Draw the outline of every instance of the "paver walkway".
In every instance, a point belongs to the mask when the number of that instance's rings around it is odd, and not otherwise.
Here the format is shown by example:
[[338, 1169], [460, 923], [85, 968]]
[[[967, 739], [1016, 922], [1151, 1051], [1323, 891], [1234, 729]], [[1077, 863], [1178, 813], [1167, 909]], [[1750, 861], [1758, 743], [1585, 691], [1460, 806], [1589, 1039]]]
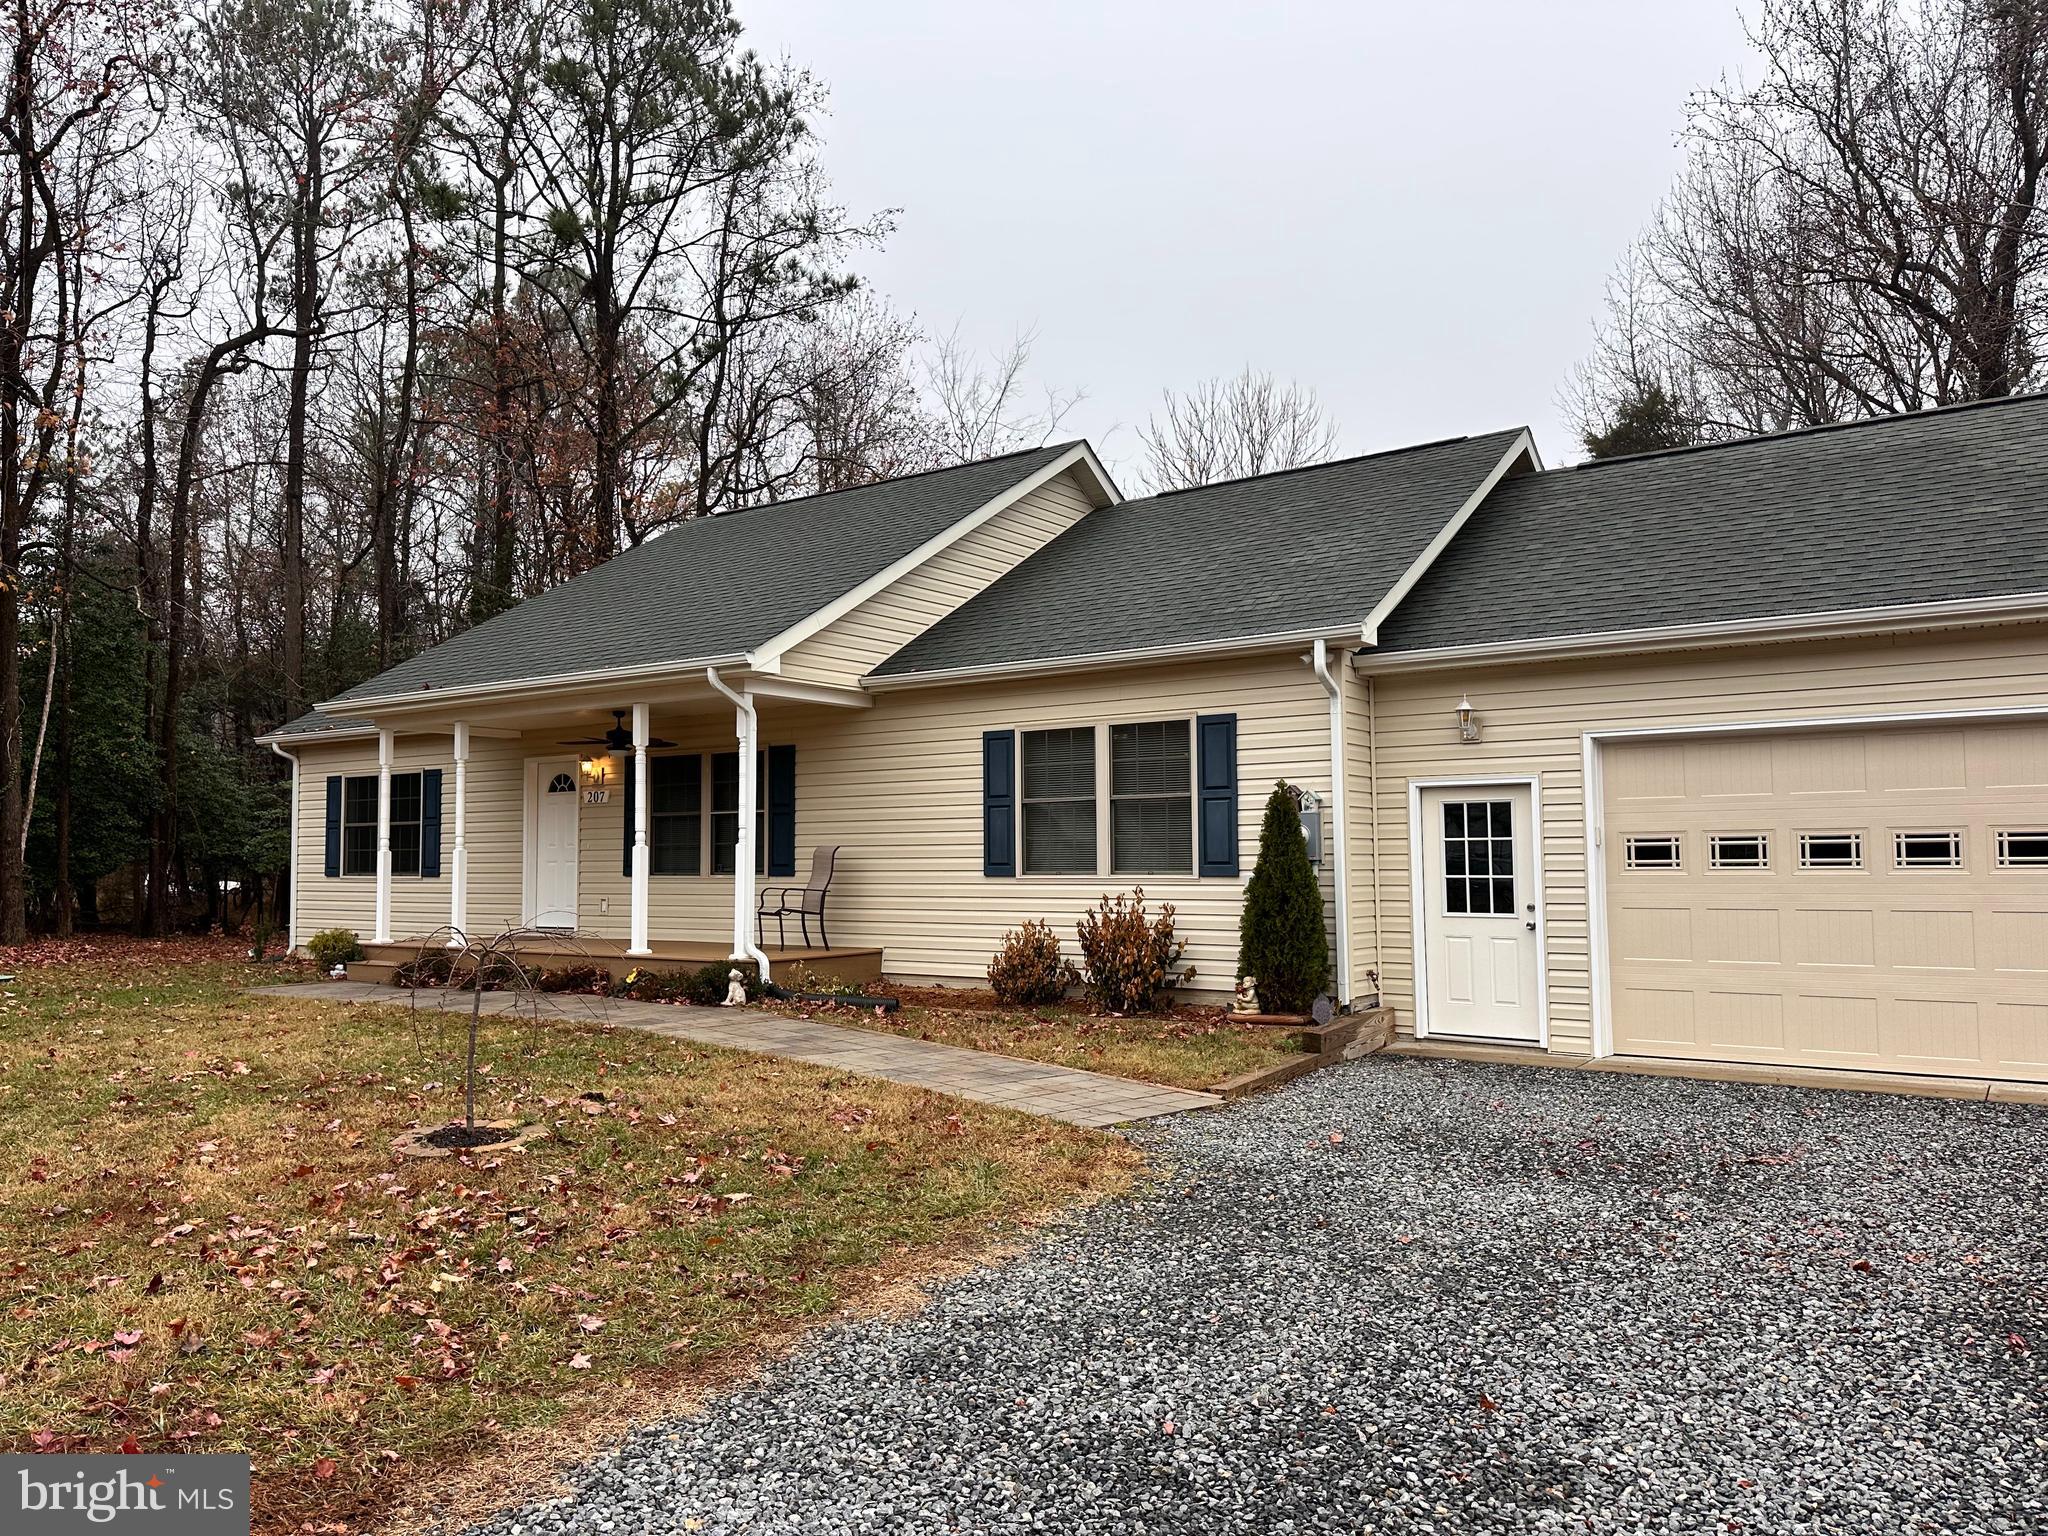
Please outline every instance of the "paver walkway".
[[[701, 1043], [783, 1057], [829, 1066], [1095, 1129], [1220, 1104], [1219, 1096], [857, 1028], [758, 1012], [579, 997], [593, 1019]], [[329, 1001], [409, 1005], [414, 995], [405, 989], [377, 983], [342, 981], [257, 988], [258, 995]], [[424, 989], [418, 995], [419, 1007], [468, 1011], [471, 995]], [[485, 993], [482, 1006], [493, 1014], [512, 1010], [520, 1000], [515, 993]]]

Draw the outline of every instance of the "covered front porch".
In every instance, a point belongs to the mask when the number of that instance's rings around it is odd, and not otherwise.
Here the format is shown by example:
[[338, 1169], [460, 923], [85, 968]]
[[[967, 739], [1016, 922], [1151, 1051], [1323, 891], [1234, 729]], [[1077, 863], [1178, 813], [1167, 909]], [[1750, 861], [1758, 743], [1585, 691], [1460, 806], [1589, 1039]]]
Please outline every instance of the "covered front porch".
[[[430, 935], [464, 934], [475, 943], [512, 928], [544, 931], [519, 946], [543, 962], [665, 969], [751, 959], [770, 977], [801, 962], [818, 974], [859, 984], [879, 975], [882, 951], [872, 943], [833, 943], [833, 909], [776, 893], [810, 884], [814, 846], [796, 833], [796, 740], [831, 739], [837, 722], [871, 705], [860, 690], [714, 666], [650, 677], [641, 684], [527, 689], [503, 696], [408, 698], [372, 709], [327, 739], [356, 735], [375, 770], [327, 777], [329, 873], [367, 897], [366, 977], [397, 968]], [[813, 907], [778, 923], [776, 905]], [[756, 928], [765, 888], [769, 915]]]

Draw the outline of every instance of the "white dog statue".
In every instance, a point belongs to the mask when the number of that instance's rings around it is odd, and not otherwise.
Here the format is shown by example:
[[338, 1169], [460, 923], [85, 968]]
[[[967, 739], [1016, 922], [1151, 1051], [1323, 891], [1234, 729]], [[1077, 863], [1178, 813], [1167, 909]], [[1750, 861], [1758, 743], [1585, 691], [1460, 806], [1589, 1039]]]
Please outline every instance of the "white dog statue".
[[743, 1006], [749, 1001], [742, 975], [738, 968], [729, 970], [728, 990], [721, 1006]]

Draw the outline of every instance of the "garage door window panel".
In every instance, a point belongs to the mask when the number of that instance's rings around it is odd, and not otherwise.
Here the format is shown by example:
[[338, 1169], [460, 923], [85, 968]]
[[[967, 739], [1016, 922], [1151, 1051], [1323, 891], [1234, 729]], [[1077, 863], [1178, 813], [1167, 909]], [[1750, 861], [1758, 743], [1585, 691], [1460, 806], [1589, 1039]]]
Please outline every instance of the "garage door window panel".
[[1942, 831], [1938, 832], [1898, 832], [1894, 834], [1894, 865], [1900, 869], [1961, 869], [1963, 865], [1963, 840], [1960, 832]]
[[1861, 832], [1825, 832], [1821, 833], [1801, 833], [1799, 839], [1799, 860], [1801, 868], [1812, 870], [1838, 870], [1859, 869], [1863, 867], [1863, 840]]
[[2048, 829], [2036, 830], [2000, 830], [1996, 835], [1996, 861], [2001, 868], [2048, 867]]
[[1769, 869], [1770, 861], [1768, 835], [1761, 833], [1726, 833], [1711, 835], [1709, 841], [1709, 864], [1712, 869]]
[[1682, 840], [1679, 836], [1667, 834], [1629, 836], [1625, 843], [1625, 861], [1629, 869], [1678, 871], [1683, 868]]

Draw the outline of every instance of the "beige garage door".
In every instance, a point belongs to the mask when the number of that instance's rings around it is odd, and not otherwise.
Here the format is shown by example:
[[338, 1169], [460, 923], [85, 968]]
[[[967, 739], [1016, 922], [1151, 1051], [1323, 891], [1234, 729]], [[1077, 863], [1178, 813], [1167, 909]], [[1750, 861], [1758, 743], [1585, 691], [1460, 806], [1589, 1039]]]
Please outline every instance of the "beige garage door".
[[1612, 1047], [1618, 1054], [2048, 1081], [2048, 724], [2004, 723], [1816, 732], [1762, 732], [1609, 744], [1602, 749]]

